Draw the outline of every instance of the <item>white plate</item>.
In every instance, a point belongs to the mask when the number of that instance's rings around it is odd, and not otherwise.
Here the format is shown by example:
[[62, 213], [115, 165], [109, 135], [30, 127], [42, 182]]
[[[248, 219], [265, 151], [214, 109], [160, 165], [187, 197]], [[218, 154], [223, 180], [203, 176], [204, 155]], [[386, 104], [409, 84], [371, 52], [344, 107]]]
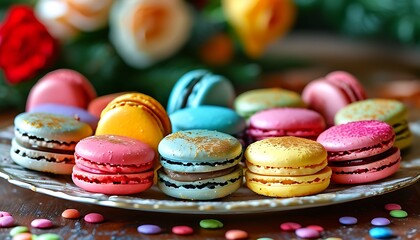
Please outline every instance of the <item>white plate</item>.
[[252, 192], [244, 186], [232, 195], [216, 201], [188, 201], [171, 198], [165, 195], [155, 186], [143, 193], [127, 196], [117, 196], [89, 193], [75, 186], [69, 176], [59, 176], [37, 172], [25, 169], [13, 163], [9, 153], [10, 147], [11, 127], [0, 132], [0, 170], [0, 176], [6, 179], [12, 184], [41, 193], [68, 200], [126, 209], [178, 213], [199, 213], [214, 214], [227, 213], [231, 214], [271, 212], [315, 207], [341, 203], [362, 199], [391, 192], [413, 184], [420, 179], [420, 121], [410, 126], [415, 136], [414, 145], [407, 151], [403, 152], [403, 161], [400, 170], [391, 177], [368, 184], [358, 185], [336, 185], [332, 184], [322, 193], [310, 196], [289, 198], [272, 198], [260, 196]]

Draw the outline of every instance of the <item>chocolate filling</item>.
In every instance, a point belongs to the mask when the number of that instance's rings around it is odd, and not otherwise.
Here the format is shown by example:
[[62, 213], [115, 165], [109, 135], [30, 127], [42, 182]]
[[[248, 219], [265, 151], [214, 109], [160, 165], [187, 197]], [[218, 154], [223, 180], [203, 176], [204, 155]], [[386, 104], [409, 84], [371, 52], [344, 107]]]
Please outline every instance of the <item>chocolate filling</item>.
[[377, 168], [369, 169], [368, 168], [360, 169], [353, 171], [349, 172], [343, 171], [334, 171], [335, 174], [359, 174], [369, 172], [377, 172], [389, 167], [390, 167], [396, 164], [401, 161], [401, 157], [397, 160], [395, 161]]
[[381, 160], [386, 158], [394, 154], [398, 151], [398, 148], [397, 147], [393, 147], [388, 150], [380, 154], [373, 156], [359, 159], [344, 161], [329, 161], [328, 165], [332, 167], [344, 167], [357, 166], [367, 164]]
[[56, 162], [70, 164], [74, 164], [74, 158], [65, 158], [60, 161], [57, 161], [57, 159], [52, 157], [50, 158], [45, 157], [47, 156], [41, 156], [35, 157], [27, 155], [26, 153], [21, 151], [18, 149], [17, 148], [14, 152], [14, 153], [23, 157], [25, 157], [29, 158], [33, 160], [42, 161], [52, 162]]
[[26, 137], [30, 139], [30, 140], [34, 140], [49, 143], [53, 143], [61, 145], [72, 146], [70, 145], [74, 145], [78, 142], [70, 141], [72, 142], [63, 142], [55, 140], [48, 140], [44, 138], [37, 137], [32, 135], [27, 134], [29, 133], [24, 133], [19, 130], [21, 129], [16, 128], [15, 131], [17, 131], [22, 137]]
[[166, 158], [162, 156], [161, 157], [160, 161], [162, 162], [166, 162], [168, 164], [182, 166], [186, 167], [197, 166], [211, 166], [213, 167], [219, 165], [231, 164], [242, 157], [242, 153], [237, 156], [237, 157], [223, 161], [207, 162], [183, 162], [173, 161]]
[[16, 142], [21, 146], [27, 149], [39, 151], [53, 153], [64, 154], [68, 154], [73, 155], [74, 153], [74, 151], [70, 150], [64, 150], [49, 148], [40, 146], [32, 145], [27, 142], [21, 141], [21, 139], [17, 138], [16, 137]]
[[203, 79], [206, 75], [202, 75], [200, 76], [195, 78], [191, 81], [189, 83], [186, 87], [186, 91], [183, 97], [180, 108], [186, 108], [189, 96], [190, 96], [194, 89], [194, 86]]
[[368, 151], [368, 150], [377, 148], [381, 148], [384, 146], [388, 145], [392, 142], [394, 142], [395, 136], [394, 134], [393, 137], [390, 139], [384, 141], [375, 145], [358, 149], [350, 150], [346, 151], [334, 152], [328, 152], [328, 157], [329, 159], [333, 158], [332, 159], [339, 156], [343, 156], [351, 154], [351, 153]]
[[205, 189], [203, 188], [215, 189], [216, 187], [220, 187], [225, 186], [230, 183], [233, 183], [237, 181], [242, 179], [242, 176], [239, 176], [239, 177], [228, 180], [224, 182], [209, 182], [202, 184], [185, 184], [177, 185], [164, 180], [165, 179], [159, 178], [159, 181], [166, 185], [164, 186], [175, 188], [195, 189]]
[[217, 177], [223, 176], [228, 174], [236, 170], [238, 166], [234, 166], [229, 168], [217, 171], [209, 172], [193, 173], [172, 171], [165, 168], [164, 167], [164, 172], [166, 173], [168, 177], [174, 180], [184, 182], [198, 181]]

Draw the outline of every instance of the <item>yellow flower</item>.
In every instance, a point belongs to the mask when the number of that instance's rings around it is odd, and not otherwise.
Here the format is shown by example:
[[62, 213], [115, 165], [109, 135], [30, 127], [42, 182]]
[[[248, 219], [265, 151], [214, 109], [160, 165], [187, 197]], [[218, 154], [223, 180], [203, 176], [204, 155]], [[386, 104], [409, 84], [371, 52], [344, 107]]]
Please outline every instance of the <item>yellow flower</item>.
[[183, 0], [120, 0], [115, 3], [111, 11], [110, 28], [110, 39], [119, 54], [128, 65], [138, 68], [144, 68], [169, 57], [179, 50], [185, 44], [189, 37], [192, 25], [192, 17], [187, 5]]
[[244, 46], [245, 52], [252, 57], [257, 57], [261, 56], [267, 45], [271, 43], [287, 32], [294, 21], [295, 15], [295, 6], [292, 0], [222, 0], [223, 8], [227, 19], [237, 33]]
[[44, 23], [51, 34], [55, 37], [62, 40], [70, 40], [80, 32], [86, 32], [98, 30], [107, 24], [109, 14], [113, 1], [111, 0], [53, 0], [39, 0], [35, 7], [36, 14], [40, 21]]

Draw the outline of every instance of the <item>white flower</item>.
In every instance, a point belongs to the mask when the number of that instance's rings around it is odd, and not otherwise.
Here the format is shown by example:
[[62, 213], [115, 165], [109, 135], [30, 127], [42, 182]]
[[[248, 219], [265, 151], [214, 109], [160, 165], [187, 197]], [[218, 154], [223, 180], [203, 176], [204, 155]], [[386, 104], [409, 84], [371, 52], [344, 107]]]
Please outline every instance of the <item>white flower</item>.
[[47, 27], [51, 34], [55, 37], [62, 40], [69, 40], [79, 33], [80, 31], [85, 32], [94, 31], [104, 27], [108, 23], [109, 13], [113, 0], [39, 0], [35, 8], [36, 15]]
[[182, 0], [119, 0], [113, 6], [111, 11], [110, 26], [110, 39], [119, 54], [128, 65], [138, 68], [144, 68], [171, 56], [179, 50], [185, 43], [188, 40], [192, 25], [191, 14], [186, 3]]

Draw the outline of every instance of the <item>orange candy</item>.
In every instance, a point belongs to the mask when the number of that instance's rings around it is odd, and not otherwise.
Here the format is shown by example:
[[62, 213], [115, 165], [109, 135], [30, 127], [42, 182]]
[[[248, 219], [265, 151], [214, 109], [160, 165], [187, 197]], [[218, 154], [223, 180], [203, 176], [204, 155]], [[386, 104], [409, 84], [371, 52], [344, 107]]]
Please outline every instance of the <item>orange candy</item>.
[[61, 216], [64, 218], [71, 219], [75, 219], [80, 218], [81, 214], [80, 213], [77, 209], [66, 209], [66, 210], [62, 212]]

